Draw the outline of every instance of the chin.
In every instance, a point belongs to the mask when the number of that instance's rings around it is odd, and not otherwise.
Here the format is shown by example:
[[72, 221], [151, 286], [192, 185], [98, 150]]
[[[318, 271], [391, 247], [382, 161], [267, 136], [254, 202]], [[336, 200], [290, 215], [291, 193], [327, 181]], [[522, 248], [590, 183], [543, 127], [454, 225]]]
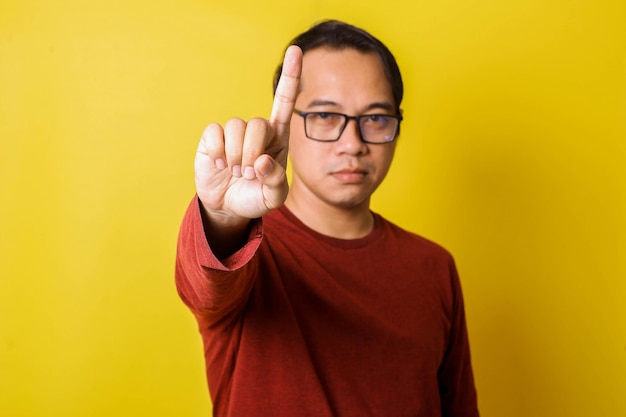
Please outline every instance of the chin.
[[337, 198], [326, 200], [329, 204], [336, 207], [340, 209], [348, 210], [360, 208], [364, 206], [369, 207], [369, 203], [370, 199], [369, 196], [356, 195], [354, 196], [346, 196], [343, 198]]

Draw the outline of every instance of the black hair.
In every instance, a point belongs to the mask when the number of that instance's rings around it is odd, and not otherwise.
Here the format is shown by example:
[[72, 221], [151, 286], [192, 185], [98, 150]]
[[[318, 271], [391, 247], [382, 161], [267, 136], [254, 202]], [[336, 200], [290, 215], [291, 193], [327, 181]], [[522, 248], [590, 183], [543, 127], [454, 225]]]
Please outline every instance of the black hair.
[[[308, 30], [295, 37], [288, 45], [296, 45], [300, 47], [303, 53], [319, 47], [325, 47], [337, 50], [351, 48], [364, 53], [372, 52], [377, 54], [381, 60], [385, 73], [391, 88], [397, 111], [399, 113], [403, 95], [403, 83], [400, 71], [394, 56], [382, 42], [365, 30], [337, 20], [325, 20], [314, 25]], [[275, 92], [282, 69], [282, 62], [275, 72], [273, 87]]]

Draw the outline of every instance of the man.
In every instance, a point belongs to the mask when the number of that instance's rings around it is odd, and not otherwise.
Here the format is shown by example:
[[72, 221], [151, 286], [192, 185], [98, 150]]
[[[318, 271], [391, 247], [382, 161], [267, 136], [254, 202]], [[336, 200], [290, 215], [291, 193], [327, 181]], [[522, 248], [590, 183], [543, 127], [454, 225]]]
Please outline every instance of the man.
[[[281, 75], [276, 77], [274, 103], [269, 120], [230, 120], [223, 126], [211, 123], [202, 135], [195, 161], [197, 194], [184, 217], [179, 239], [176, 278], [179, 294], [196, 317], [204, 341], [207, 377], [216, 416], [429, 416], [478, 416], [461, 289], [452, 257], [441, 246], [403, 230], [369, 210], [370, 197], [386, 175], [393, 157], [401, 119], [402, 80], [394, 57], [382, 43], [363, 30], [334, 20], [320, 23], [294, 39], [285, 56]], [[292, 181], [289, 187], [285, 173], [288, 151], [292, 162]]]

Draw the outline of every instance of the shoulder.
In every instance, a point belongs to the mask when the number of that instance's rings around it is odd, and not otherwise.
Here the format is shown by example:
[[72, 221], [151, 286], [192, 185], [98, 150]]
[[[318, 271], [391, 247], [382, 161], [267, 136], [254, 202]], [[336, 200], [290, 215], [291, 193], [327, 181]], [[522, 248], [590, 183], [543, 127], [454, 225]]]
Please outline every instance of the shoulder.
[[408, 230], [396, 224], [377, 213], [374, 214], [377, 224], [380, 224], [384, 238], [389, 241], [393, 242], [397, 245], [407, 246], [412, 250], [418, 250], [422, 252], [428, 253], [451, 259], [452, 257], [451, 253], [444, 247], [440, 244], [428, 238], [414, 232]]

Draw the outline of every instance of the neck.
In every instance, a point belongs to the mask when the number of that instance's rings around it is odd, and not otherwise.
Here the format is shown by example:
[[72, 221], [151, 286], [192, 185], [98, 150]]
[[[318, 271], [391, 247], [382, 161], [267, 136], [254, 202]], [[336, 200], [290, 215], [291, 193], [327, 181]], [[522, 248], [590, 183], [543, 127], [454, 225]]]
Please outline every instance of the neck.
[[285, 203], [288, 209], [301, 221], [307, 226], [319, 233], [328, 236], [341, 239], [358, 239], [366, 236], [372, 231], [374, 224], [374, 219], [369, 207], [369, 199], [358, 206], [346, 207], [339, 207], [322, 202], [315, 204], [310, 204], [309, 202], [294, 198], [289, 195]]

